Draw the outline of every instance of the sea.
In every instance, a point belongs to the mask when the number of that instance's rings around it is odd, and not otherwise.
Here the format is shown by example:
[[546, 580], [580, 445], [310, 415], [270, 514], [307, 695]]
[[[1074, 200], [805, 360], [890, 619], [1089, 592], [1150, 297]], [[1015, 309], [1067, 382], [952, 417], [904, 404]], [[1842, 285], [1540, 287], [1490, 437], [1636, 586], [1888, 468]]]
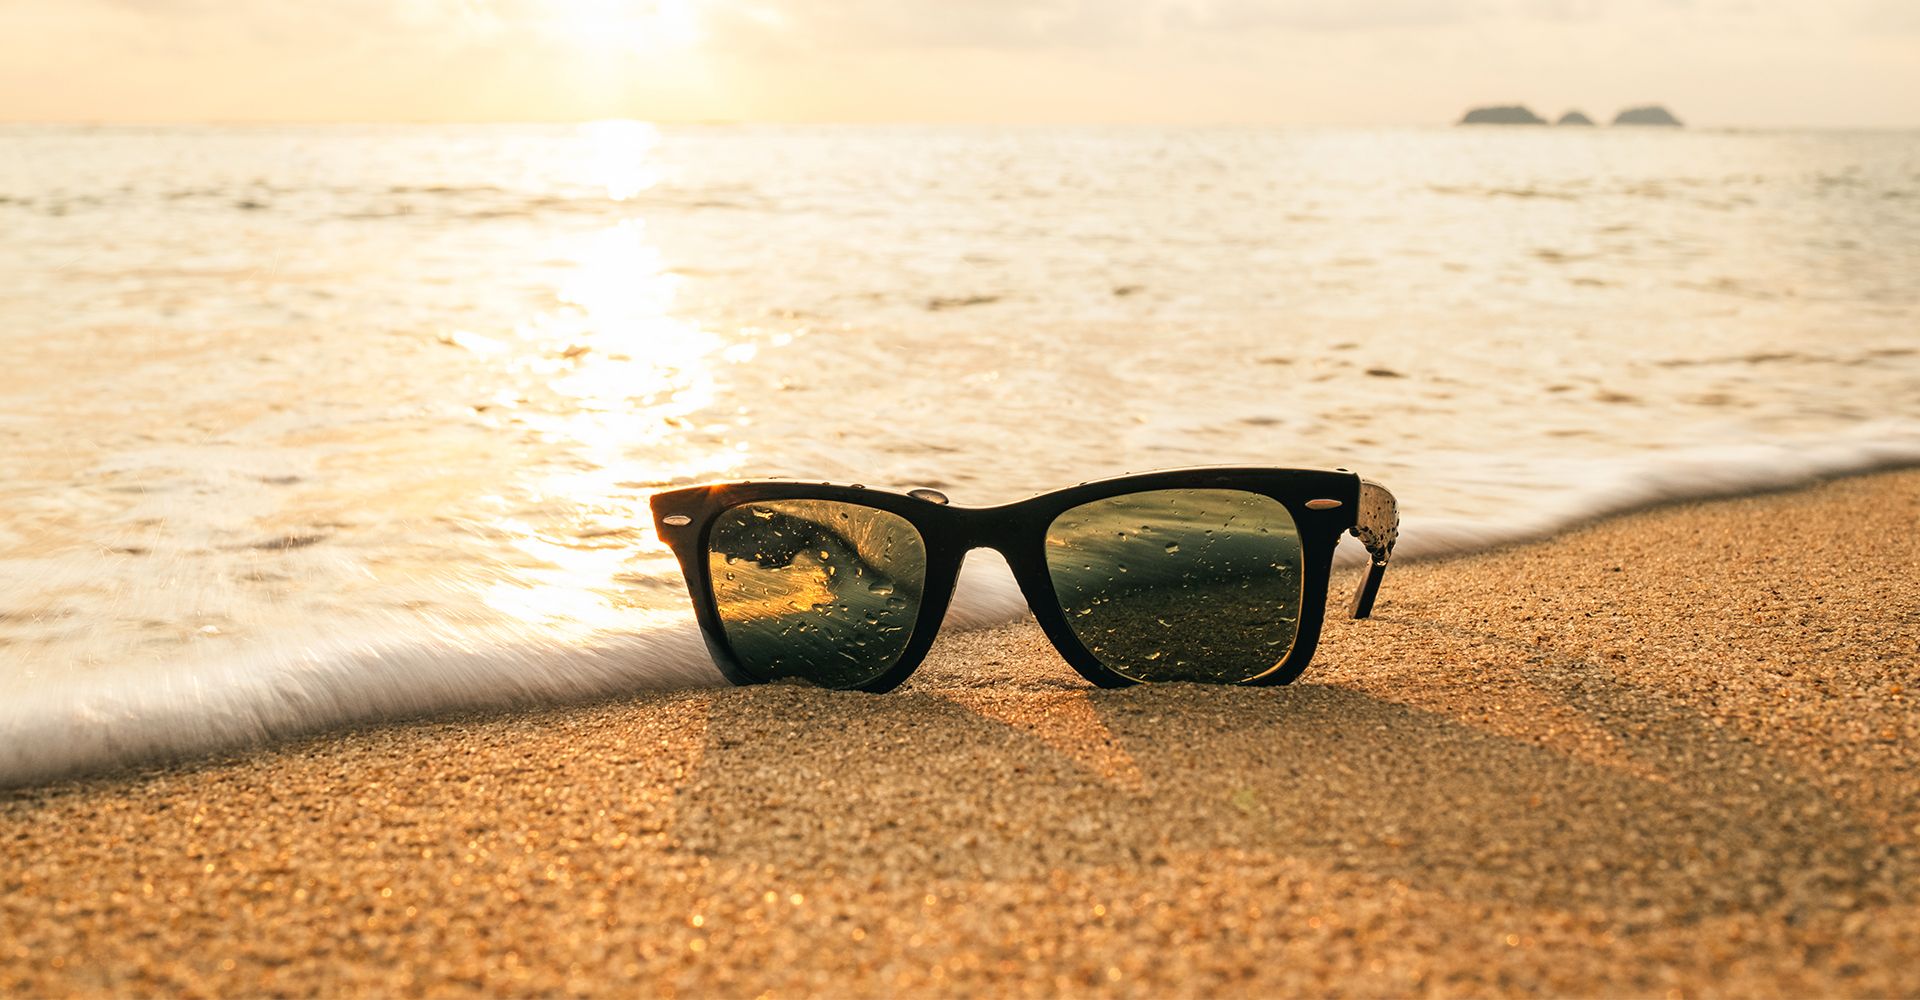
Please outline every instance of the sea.
[[[988, 504], [1127, 471], [1226, 463], [1353, 469], [1395, 491], [1405, 519], [1401, 557], [1424, 558], [1537, 538], [1646, 505], [1778, 488], [1920, 460], [1920, 133], [1639, 129], [1252, 129], [671, 126], [609, 120], [581, 125], [149, 127], [0, 126], [0, 785], [157, 761], [374, 721], [721, 683], [693, 627], [682, 580], [645, 513], [652, 492], [705, 480], [775, 476], [945, 491], [958, 504]], [[991, 553], [975, 553], [949, 627], [1008, 622], [1025, 610]]]

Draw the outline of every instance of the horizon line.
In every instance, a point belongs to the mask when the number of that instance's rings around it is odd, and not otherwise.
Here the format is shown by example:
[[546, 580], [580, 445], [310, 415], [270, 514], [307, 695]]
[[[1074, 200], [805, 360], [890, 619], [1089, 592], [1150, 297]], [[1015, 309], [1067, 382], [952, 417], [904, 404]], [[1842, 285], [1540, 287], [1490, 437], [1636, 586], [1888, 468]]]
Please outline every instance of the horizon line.
[[1524, 125], [1495, 124], [1464, 126], [1460, 121], [1337, 122], [1220, 121], [1205, 122], [1060, 120], [1032, 121], [874, 119], [718, 119], [622, 116], [559, 116], [550, 118], [493, 117], [392, 119], [330, 118], [26, 119], [0, 119], [0, 127], [100, 128], [406, 126], [575, 126], [607, 122], [635, 122], [661, 127], [728, 127], [795, 126], [964, 128], [1260, 129], [1479, 128], [1527, 131], [1534, 129], [1553, 131], [1561, 129], [1604, 131], [1618, 128], [1633, 132], [1702, 130], [1720, 132], [1803, 131], [1899, 132], [1920, 130], [1920, 124], [1770, 124], [1684, 123], [1679, 128], [1623, 125], [1597, 121], [1592, 126]]

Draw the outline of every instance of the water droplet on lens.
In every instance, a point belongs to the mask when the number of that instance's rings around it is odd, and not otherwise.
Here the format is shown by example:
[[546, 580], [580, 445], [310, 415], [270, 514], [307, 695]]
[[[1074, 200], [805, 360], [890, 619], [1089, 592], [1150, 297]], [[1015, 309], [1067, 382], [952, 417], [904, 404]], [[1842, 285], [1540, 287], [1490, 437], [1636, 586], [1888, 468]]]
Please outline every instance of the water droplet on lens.
[[880, 596], [886, 596], [894, 593], [894, 587], [890, 582], [884, 581], [873, 583], [868, 589], [870, 593]]
[[1181, 547], [1176, 543], [1168, 543], [1165, 547], [1165, 551], [1169, 554], [1177, 553]]

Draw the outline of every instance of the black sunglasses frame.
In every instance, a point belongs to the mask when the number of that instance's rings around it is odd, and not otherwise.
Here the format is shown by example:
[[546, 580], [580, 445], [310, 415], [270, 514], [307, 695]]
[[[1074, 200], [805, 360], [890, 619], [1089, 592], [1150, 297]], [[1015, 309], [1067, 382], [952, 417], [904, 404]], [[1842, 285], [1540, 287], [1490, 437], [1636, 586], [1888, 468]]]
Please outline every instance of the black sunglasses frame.
[[823, 500], [844, 502], [897, 514], [917, 529], [926, 551], [926, 573], [921, 605], [910, 639], [897, 661], [882, 674], [850, 689], [880, 693], [898, 687], [917, 669], [934, 641], [946, 613], [964, 556], [974, 548], [992, 548], [1003, 555], [1041, 628], [1065, 660], [1089, 682], [1109, 689], [1139, 683], [1106, 667], [1074, 634], [1053, 588], [1045, 555], [1045, 533], [1058, 516], [1085, 503], [1133, 493], [1169, 489], [1235, 489], [1268, 497], [1282, 504], [1293, 517], [1303, 548], [1303, 594], [1296, 638], [1286, 658], [1268, 673], [1240, 683], [1249, 687], [1290, 683], [1308, 667], [1322, 628], [1334, 551], [1343, 533], [1355, 533], [1370, 553], [1370, 567], [1351, 607], [1354, 618], [1368, 617], [1397, 535], [1398, 517], [1394, 498], [1383, 488], [1348, 471], [1233, 467], [1163, 470], [1089, 482], [1004, 505], [981, 507], [956, 506], [931, 489], [901, 493], [865, 487], [790, 481], [744, 481], [687, 487], [655, 494], [650, 503], [659, 535], [674, 552], [687, 583], [701, 631], [716, 665], [731, 682], [746, 686], [770, 681], [744, 667], [729, 645], [713, 592], [707, 557], [711, 526], [720, 513], [741, 505], [772, 500]]

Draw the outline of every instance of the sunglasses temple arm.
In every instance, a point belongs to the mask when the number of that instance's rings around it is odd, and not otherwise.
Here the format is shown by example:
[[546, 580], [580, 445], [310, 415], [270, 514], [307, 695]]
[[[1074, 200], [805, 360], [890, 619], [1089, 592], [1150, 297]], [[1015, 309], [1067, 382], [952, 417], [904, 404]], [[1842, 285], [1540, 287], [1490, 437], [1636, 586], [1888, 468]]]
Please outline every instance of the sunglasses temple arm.
[[1397, 537], [1399, 520], [1396, 501], [1390, 492], [1377, 483], [1362, 479], [1356, 522], [1352, 532], [1363, 544], [1369, 554], [1369, 565], [1365, 578], [1355, 596], [1352, 607], [1352, 618], [1363, 619], [1370, 616]]

